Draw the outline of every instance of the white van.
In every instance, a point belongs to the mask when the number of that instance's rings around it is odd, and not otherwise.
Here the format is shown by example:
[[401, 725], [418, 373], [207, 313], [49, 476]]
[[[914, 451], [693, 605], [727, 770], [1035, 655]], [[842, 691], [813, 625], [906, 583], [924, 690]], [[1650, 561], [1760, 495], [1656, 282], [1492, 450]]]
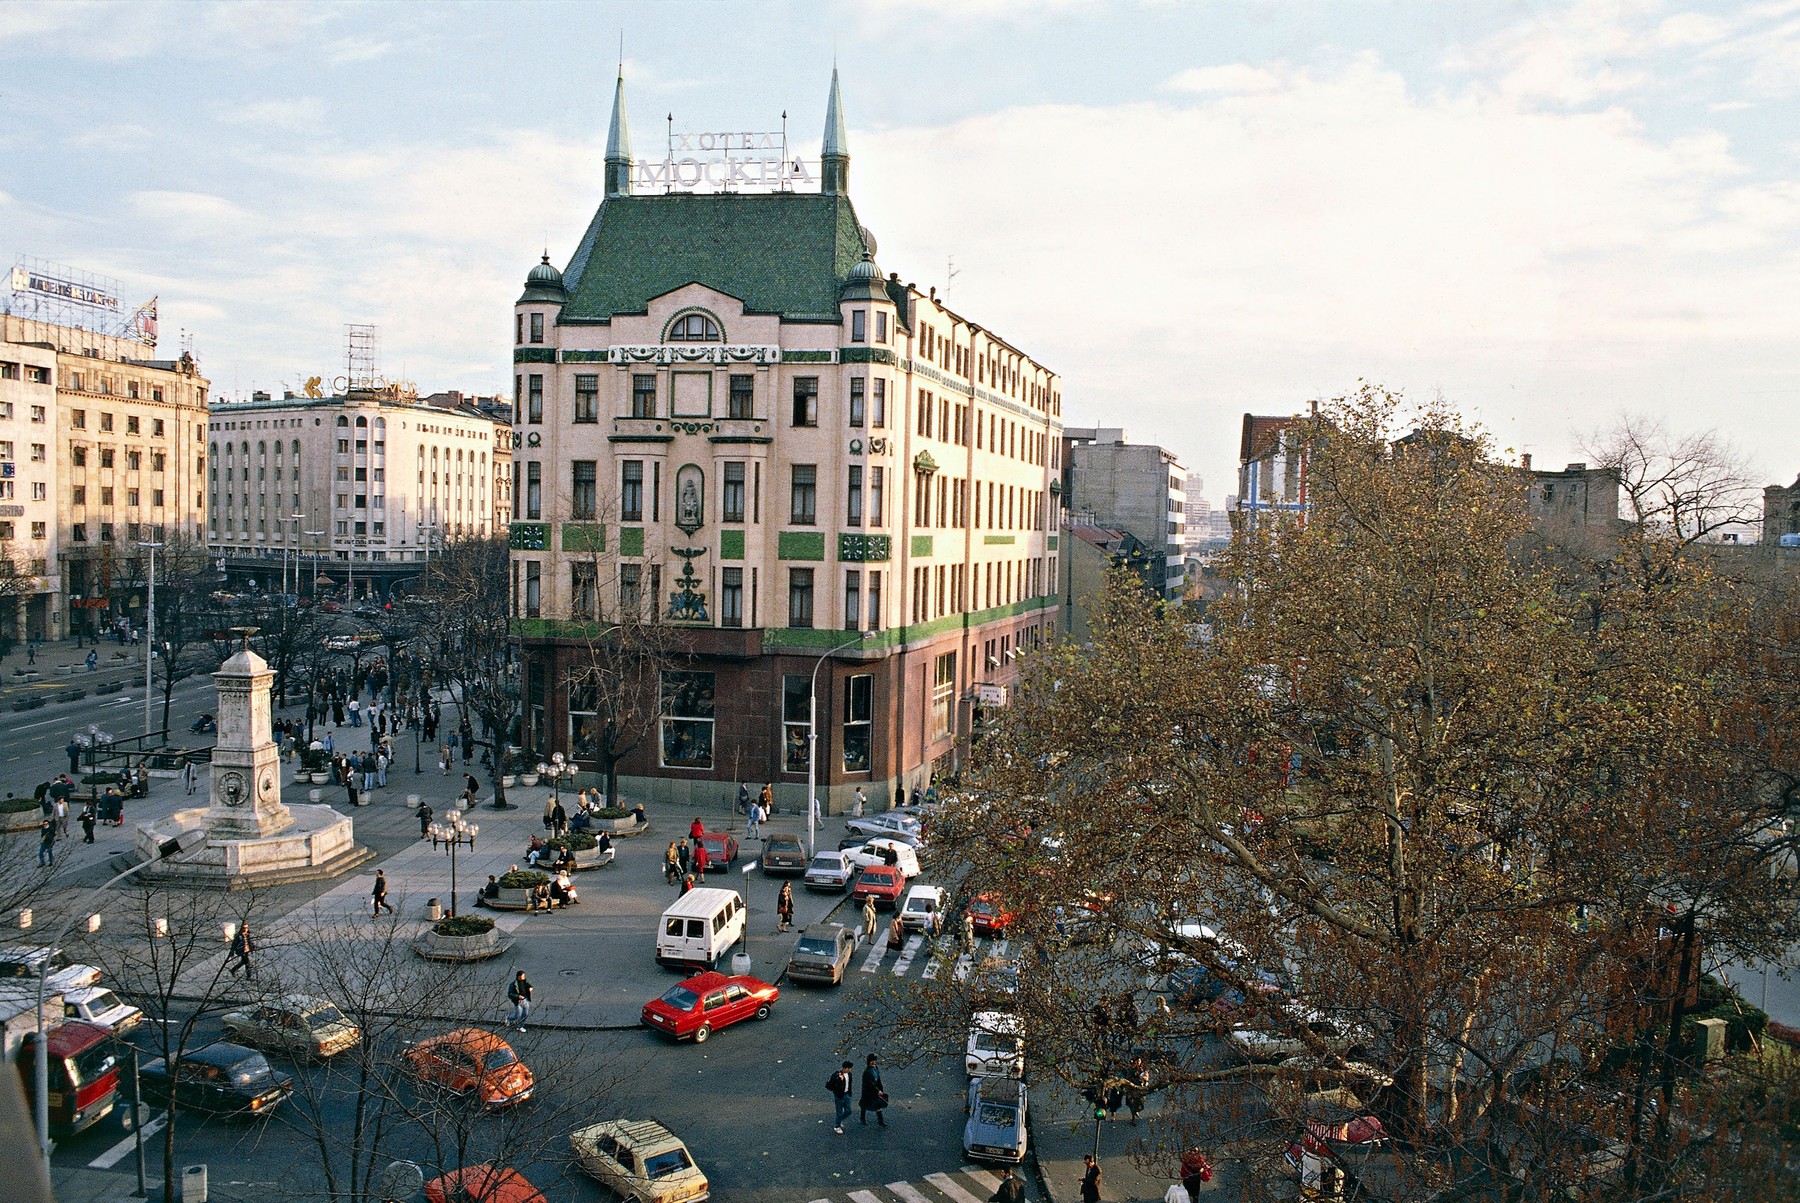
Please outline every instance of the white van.
[[664, 911], [657, 937], [656, 960], [667, 966], [710, 968], [743, 937], [745, 925], [745, 907], [737, 891], [721, 888], [694, 888], [684, 895]]

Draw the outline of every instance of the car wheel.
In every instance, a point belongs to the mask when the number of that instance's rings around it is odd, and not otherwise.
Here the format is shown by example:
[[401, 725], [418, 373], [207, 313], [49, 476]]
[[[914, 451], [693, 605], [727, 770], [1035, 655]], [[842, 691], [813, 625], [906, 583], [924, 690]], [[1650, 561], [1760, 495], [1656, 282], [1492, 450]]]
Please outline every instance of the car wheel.
[[710, 1026], [703, 1024], [695, 1031], [693, 1039], [696, 1044], [702, 1044], [706, 1042], [710, 1036], [711, 1032]]
[[759, 1006], [755, 1013], [756, 1020], [764, 1020], [768, 1019], [771, 1013], [771, 1009], [770, 1005], [765, 1003]]

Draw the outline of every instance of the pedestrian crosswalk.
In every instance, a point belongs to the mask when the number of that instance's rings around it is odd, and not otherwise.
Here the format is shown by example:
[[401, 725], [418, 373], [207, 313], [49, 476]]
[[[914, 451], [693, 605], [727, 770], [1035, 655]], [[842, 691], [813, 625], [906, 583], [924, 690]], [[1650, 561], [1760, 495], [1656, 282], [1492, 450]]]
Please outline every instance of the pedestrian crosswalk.
[[916, 967], [919, 980], [934, 980], [949, 966], [956, 981], [966, 980], [976, 965], [992, 960], [1005, 960], [1010, 942], [1003, 938], [977, 940], [973, 953], [961, 950], [961, 945], [952, 937], [929, 938], [923, 934], [909, 935], [898, 952], [891, 952], [885, 940], [879, 939], [869, 944], [859, 968], [863, 974], [876, 975], [885, 972], [895, 977], [907, 977]]
[[840, 1195], [828, 1195], [813, 1199], [809, 1203], [933, 1203], [985, 1203], [999, 1186], [999, 1174], [966, 1164], [957, 1171], [925, 1174], [918, 1182], [904, 1181], [889, 1183], [882, 1187], [850, 1190]]

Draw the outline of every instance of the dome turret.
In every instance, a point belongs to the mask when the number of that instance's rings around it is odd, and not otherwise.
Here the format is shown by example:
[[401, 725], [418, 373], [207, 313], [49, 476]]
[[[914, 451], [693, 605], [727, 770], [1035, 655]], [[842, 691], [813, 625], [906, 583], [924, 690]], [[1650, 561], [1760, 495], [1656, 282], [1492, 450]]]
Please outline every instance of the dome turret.
[[566, 293], [562, 273], [551, 264], [546, 252], [539, 264], [534, 266], [528, 274], [524, 291], [517, 303], [552, 303], [560, 305], [566, 301]]

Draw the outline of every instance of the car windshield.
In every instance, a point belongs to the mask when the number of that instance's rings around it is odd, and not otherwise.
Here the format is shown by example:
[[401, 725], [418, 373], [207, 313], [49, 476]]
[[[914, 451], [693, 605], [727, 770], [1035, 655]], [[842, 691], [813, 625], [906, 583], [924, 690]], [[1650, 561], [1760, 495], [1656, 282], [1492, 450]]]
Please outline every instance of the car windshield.
[[894, 875], [891, 870], [879, 868], [871, 868], [863, 870], [863, 878], [865, 882], [878, 885], [889, 885], [893, 883]]
[[840, 871], [842, 867], [842, 861], [840, 857], [824, 855], [814, 858], [811, 867], [815, 870], [828, 871]]
[[234, 1064], [229, 1071], [234, 1084], [246, 1085], [271, 1075], [271, 1068], [265, 1057], [260, 1052]]
[[89, 1008], [92, 1013], [101, 1014], [121, 1006], [121, 1002], [112, 991], [101, 991], [91, 997], [88, 1003]]
[[340, 1012], [333, 1006], [328, 1006], [308, 1012], [304, 1017], [304, 1021], [309, 1028], [316, 1029], [330, 1025], [343, 1022], [344, 1018]]
[[834, 942], [828, 939], [807, 937], [800, 940], [796, 949], [796, 953], [831, 957], [835, 951]]
[[78, 1088], [85, 1084], [97, 1080], [118, 1064], [118, 1053], [113, 1043], [110, 1039], [94, 1045], [71, 1057], [65, 1058], [65, 1069], [74, 1087]]
[[692, 1010], [700, 998], [696, 993], [681, 985], [671, 987], [660, 999], [680, 1011]]
[[652, 1154], [645, 1159], [646, 1172], [651, 1179], [660, 1179], [677, 1174], [691, 1167], [692, 1163], [684, 1149], [676, 1148]]
[[905, 909], [909, 912], [924, 912], [934, 909], [934, 900], [927, 898], [913, 897], [906, 900]]
[[768, 838], [765, 848], [765, 852], [795, 853], [799, 851], [801, 847], [800, 840], [796, 837], [773, 836]]
[[1016, 1051], [1019, 1041], [1018, 1037], [1002, 1035], [984, 1030], [979, 1030], [975, 1037], [975, 1046], [978, 1052], [1011, 1052]]
[[1006, 1104], [983, 1102], [980, 1106], [977, 1119], [980, 1124], [994, 1128], [1009, 1129], [1015, 1126], [1017, 1119], [1017, 1111]]
[[969, 904], [968, 909], [972, 915], [991, 916], [998, 914], [998, 908], [993, 902], [978, 897]]
[[491, 1072], [517, 1063], [518, 1059], [515, 1052], [509, 1047], [504, 1046], [489, 1050], [482, 1058], [482, 1067], [484, 1071]]

